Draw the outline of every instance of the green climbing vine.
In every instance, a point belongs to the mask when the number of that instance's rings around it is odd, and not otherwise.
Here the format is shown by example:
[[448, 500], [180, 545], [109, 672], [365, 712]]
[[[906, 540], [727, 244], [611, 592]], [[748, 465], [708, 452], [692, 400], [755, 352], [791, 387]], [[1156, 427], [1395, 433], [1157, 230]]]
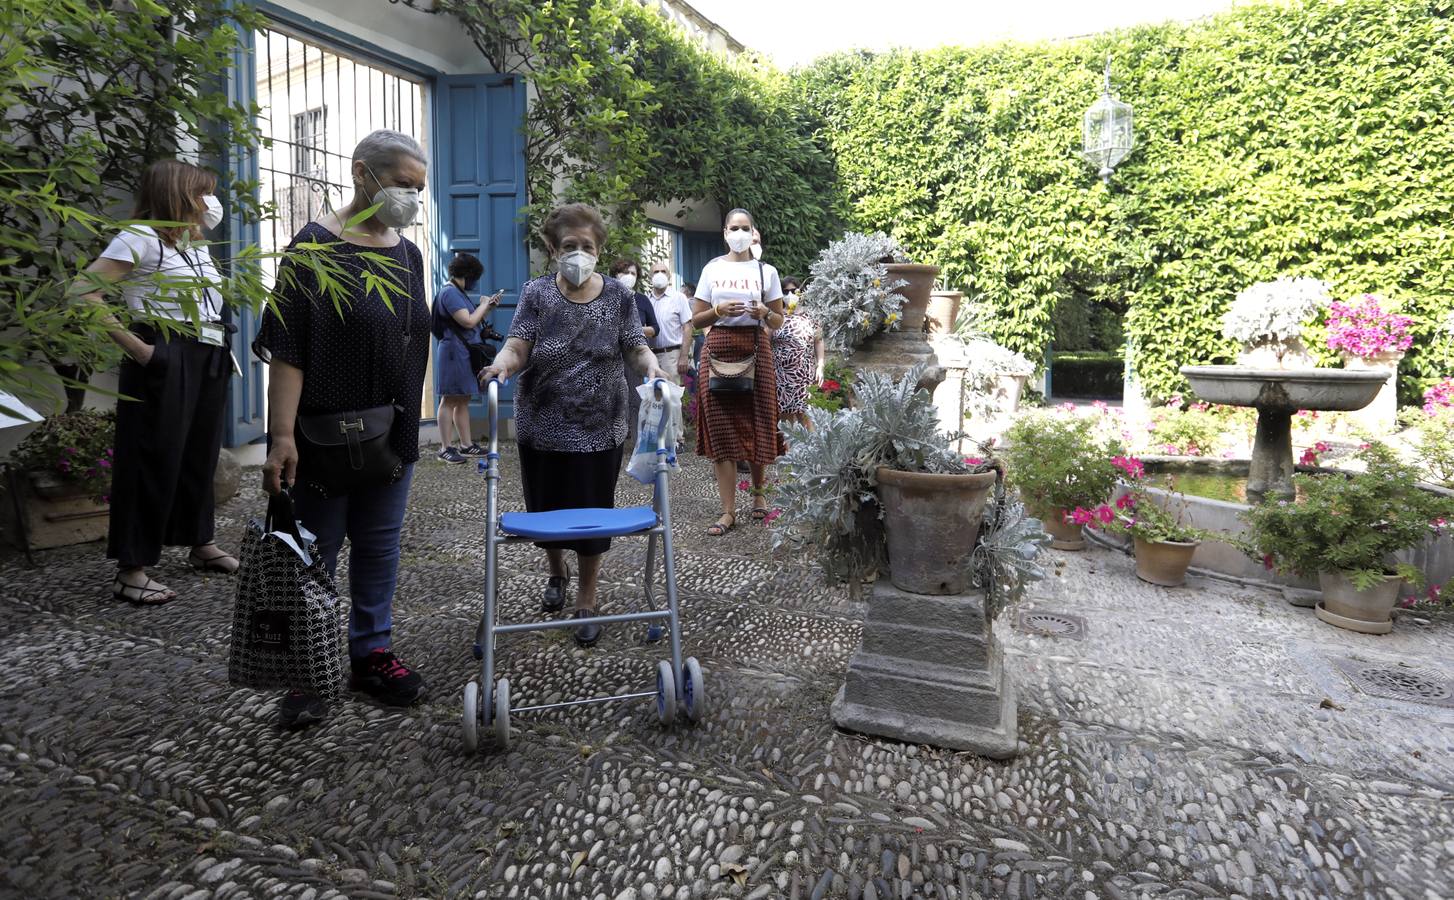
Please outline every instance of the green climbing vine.
[[741, 205], [754, 211], [773, 261], [785, 271], [803, 271], [839, 225], [833, 204], [835, 172], [816, 118], [797, 108], [786, 76], [749, 58], [730, 61], [703, 50], [659, 14], [633, 0], [493, 0], [444, 0], [412, 4], [456, 17], [494, 70], [524, 76], [531, 91], [525, 131], [529, 202], [525, 212], [532, 227], [561, 199], [588, 202], [610, 213], [613, 229], [609, 254], [634, 254], [648, 239], [643, 203], [682, 199], [715, 201], [724, 209]]

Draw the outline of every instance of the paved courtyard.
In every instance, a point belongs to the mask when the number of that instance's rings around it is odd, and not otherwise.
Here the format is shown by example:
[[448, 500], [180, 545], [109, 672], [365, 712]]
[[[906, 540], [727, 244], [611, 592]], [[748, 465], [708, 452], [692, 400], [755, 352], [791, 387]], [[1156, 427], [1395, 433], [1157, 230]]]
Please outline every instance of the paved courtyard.
[[[395, 647], [430, 680], [428, 701], [404, 712], [352, 700], [323, 725], [295, 735], [274, 726], [274, 698], [226, 683], [232, 580], [195, 575], [173, 554], [159, 572], [185, 599], [158, 609], [134, 609], [105, 599], [110, 570], [97, 544], [42, 554], [36, 571], [11, 558], [0, 565], [0, 802], [0, 895], [20, 897], [225, 897], [806, 898], [1449, 897], [1454, 889], [1454, 617], [1403, 616], [1386, 638], [1340, 632], [1269, 591], [1202, 579], [1172, 591], [1136, 582], [1129, 560], [1108, 550], [1050, 554], [1054, 577], [996, 624], [1020, 699], [1021, 755], [1010, 764], [835, 732], [827, 711], [859, 636], [862, 606], [818, 581], [810, 559], [774, 556], [766, 529], [741, 527], [724, 538], [704, 537], [714, 491], [704, 462], [693, 457], [674, 491], [687, 649], [705, 665], [710, 714], [697, 726], [662, 730], [646, 702], [519, 716], [511, 752], [464, 755], [459, 738], [460, 687], [476, 668], [469, 648], [481, 598], [482, 478], [422, 461], [406, 526]], [[645, 686], [666, 644], [644, 644], [636, 628], [616, 631], [585, 652], [560, 633], [505, 638], [502, 665], [521, 704]], [[546, 579], [539, 551], [512, 546], [501, 557], [505, 616], [530, 616]], [[617, 610], [639, 598], [632, 579], [644, 544], [619, 542], [606, 566], [603, 605]], [[220, 515], [220, 536], [234, 547], [245, 519], [263, 508], [255, 471]], [[507, 453], [506, 508], [518, 508], [518, 481]], [[642, 502], [646, 492], [626, 481], [622, 501]]]

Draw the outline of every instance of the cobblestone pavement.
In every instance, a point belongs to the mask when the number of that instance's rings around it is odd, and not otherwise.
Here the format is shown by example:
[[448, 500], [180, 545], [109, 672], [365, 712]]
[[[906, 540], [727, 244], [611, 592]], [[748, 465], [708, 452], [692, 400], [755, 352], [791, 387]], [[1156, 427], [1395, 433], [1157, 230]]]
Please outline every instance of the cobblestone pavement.
[[[233, 581], [195, 575], [173, 554], [159, 572], [185, 599], [158, 609], [137, 609], [105, 600], [109, 568], [96, 544], [43, 554], [39, 571], [3, 562], [0, 710], [0, 893], [7, 896], [298, 897], [764, 898], [1346, 896], [1425, 898], [1454, 895], [1454, 708], [1448, 700], [1454, 619], [1404, 617], [1386, 638], [1343, 633], [1268, 592], [1204, 580], [1174, 591], [1136, 582], [1126, 558], [1105, 550], [1053, 555], [1054, 577], [996, 624], [1020, 698], [1021, 755], [1010, 764], [835, 732], [827, 711], [859, 635], [862, 606], [817, 581], [810, 559], [775, 559], [762, 526], [706, 538], [713, 492], [705, 464], [693, 457], [674, 491], [687, 650], [703, 660], [711, 712], [699, 726], [662, 730], [647, 704], [594, 706], [517, 718], [512, 751], [465, 756], [459, 734], [460, 688], [475, 669], [469, 648], [481, 598], [482, 481], [464, 468], [421, 462], [406, 527], [395, 647], [430, 679], [429, 700], [405, 712], [351, 700], [323, 725], [296, 735], [275, 728], [273, 697], [229, 686], [224, 673]], [[631, 629], [612, 632], [588, 653], [560, 633], [506, 638], [502, 663], [520, 704], [644, 686], [666, 645], [648, 645]], [[502, 556], [505, 615], [530, 616], [545, 579], [539, 551], [512, 546]], [[603, 604], [618, 609], [633, 602], [642, 544], [619, 543], [606, 564]], [[233, 539], [263, 504], [252, 473], [242, 496], [221, 510], [220, 535]], [[1365, 671], [1379, 693], [1413, 692], [1419, 703], [1358, 690], [1343, 670]], [[507, 508], [519, 508], [513, 458], [507, 459]], [[641, 503], [646, 493], [628, 482], [621, 499]], [[1018, 611], [1045, 633], [1021, 630]]]

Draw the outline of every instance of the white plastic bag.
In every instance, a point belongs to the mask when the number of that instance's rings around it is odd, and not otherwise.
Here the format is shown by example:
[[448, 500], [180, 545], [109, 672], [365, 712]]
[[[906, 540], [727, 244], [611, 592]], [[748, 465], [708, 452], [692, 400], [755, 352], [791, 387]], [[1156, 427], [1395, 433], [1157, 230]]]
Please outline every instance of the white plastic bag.
[[[641, 400], [638, 416], [637, 442], [627, 468], [628, 474], [644, 484], [654, 484], [657, 464], [656, 450], [660, 437], [665, 434], [666, 457], [672, 472], [680, 469], [676, 456], [676, 446], [682, 434], [682, 407], [683, 387], [663, 381], [656, 383], [646, 383], [635, 388]], [[656, 390], [658, 383], [664, 396], [658, 397]]]

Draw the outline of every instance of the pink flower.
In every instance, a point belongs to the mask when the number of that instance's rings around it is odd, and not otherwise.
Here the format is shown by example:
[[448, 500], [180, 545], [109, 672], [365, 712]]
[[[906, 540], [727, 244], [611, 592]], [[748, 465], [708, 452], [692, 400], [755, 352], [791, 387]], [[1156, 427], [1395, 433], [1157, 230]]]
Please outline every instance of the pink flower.
[[1074, 524], [1084, 525], [1091, 524], [1094, 520], [1094, 515], [1091, 511], [1081, 507], [1077, 507], [1071, 514], [1071, 519]]
[[1315, 443], [1314, 448], [1318, 453], [1325, 453], [1332, 449], [1331, 445], [1324, 441], [1319, 441]]
[[1112, 460], [1113, 465], [1121, 469], [1131, 478], [1140, 478], [1144, 476], [1145, 472], [1144, 464], [1138, 459], [1124, 456], [1115, 456]]
[[1413, 320], [1409, 316], [1387, 313], [1382, 310], [1380, 297], [1367, 293], [1355, 304], [1335, 302], [1329, 306], [1327, 346], [1331, 349], [1341, 351], [1352, 356], [1365, 358], [1388, 352], [1403, 352], [1411, 346], [1412, 340], [1409, 330]]
[[102, 495], [100, 498], [101, 503], [106, 504], [104, 503], [109, 503], [110, 498], [108, 493], [108, 495]]
[[1131, 494], [1124, 494], [1115, 500], [1115, 508], [1123, 510], [1132, 509], [1135, 505], [1135, 497]]
[[738, 491], [748, 491], [751, 489], [751, 485], [750, 481], [745, 479], [738, 482], [737, 487]]
[[1095, 511], [1097, 519], [1103, 524], [1108, 524], [1114, 521], [1116, 517], [1114, 510], [1108, 505], [1103, 504]]
[[976, 466], [981, 465], [985, 462], [982, 458], [972, 457], [967, 457], [963, 459], [963, 463], [970, 466]]
[[97, 461], [98, 466], [102, 469], [107, 469], [111, 468], [112, 463], [107, 459], [103, 458]]
[[1163, 446], [1164, 452], [1168, 455], [1179, 455], [1179, 448], [1173, 444], [1168, 443]]
[[1314, 449], [1310, 448], [1304, 451], [1299, 458], [1298, 465], [1305, 466], [1314, 466], [1318, 464], [1318, 457]]
[[764, 516], [763, 521], [764, 525], [769, 525], [783, 514], [781, 508], [774, 508]]
[[1454, 407], [1454, 378], [1445, 378], [1425, 390], [1423, 397], [1424, 401], [1423, 409], [1426, 414], [1433, 415], [1440, 409]]
[[1092, 407], [1104, 413], [1110, 408], [1107, 403], [1101, 400], [1097, 400], [1092, 402]]
[[66, 447], [63, 451], [67, 456], [71, 456], [75, 455], [79, 452], [77, 448], [73, 447]]

